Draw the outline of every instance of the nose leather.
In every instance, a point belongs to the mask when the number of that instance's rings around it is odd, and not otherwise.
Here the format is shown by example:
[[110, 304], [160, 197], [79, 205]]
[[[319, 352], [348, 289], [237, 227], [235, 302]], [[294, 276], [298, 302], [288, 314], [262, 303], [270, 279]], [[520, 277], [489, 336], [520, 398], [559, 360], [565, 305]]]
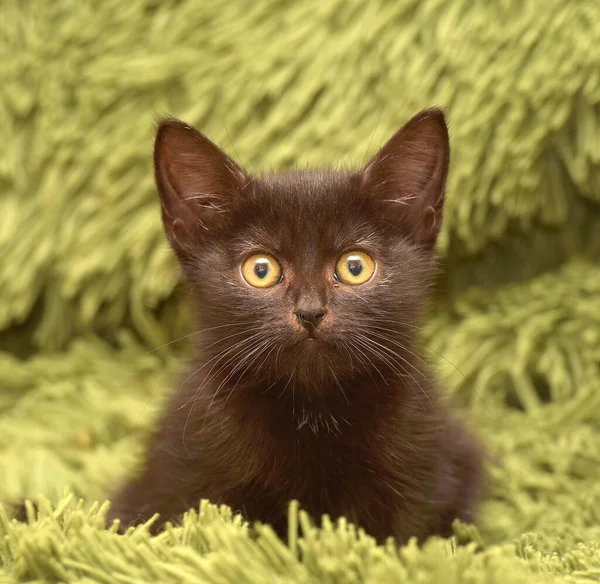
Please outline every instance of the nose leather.
[[300, 308], [296, 310], [296, 315], [300, 323], [309, 331], [317, 327], [322, 320], [326, 312], [320, 307], [311, 307], [309, 308]]

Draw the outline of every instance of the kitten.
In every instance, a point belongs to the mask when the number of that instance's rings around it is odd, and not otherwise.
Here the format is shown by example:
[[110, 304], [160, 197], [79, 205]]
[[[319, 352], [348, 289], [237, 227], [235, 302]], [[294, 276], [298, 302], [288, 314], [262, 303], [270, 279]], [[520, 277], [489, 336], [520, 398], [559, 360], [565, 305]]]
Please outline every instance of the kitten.
[[204, 136], [179, 120], [161, 122], [155, 144], [155, 171], [166, 235], [180, 262], [197, 307], [197, 355], [181, 387], [176, 391], [151, 442], [143, 470], [117, 495], [109, 516], [125, 525], [141, 522], [159, 511], [162, 523], [175, 519], [204, 498], [229, 505], [249, 519], [267, 522], [284, 535], [288, 502], [294, 499], [317, 520], [322, 513], [346, 517], [381, 542], [391, 535], [401, 544], [411, 536], [450, 535], [454, 518], [472, 522], [482, 483], [482, 454], [477, 443], [445, 408], [425, 363], [415, 352], [414, 344], [420, 310], [426, 300], [435, 269], [434, 246], [441, 222], [450, 152], [447, 129], [442, 111], [432, 109], [421, 112], [396, 133], [360, 172], [307, 171], [261, 176], [251, 176]]

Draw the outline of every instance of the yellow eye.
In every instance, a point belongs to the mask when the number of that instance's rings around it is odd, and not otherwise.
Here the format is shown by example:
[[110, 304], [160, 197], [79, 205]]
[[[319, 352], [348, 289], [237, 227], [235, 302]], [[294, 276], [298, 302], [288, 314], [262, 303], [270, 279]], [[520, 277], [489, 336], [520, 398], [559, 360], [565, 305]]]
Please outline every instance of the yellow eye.
[[247, 283], [254, 287], [265, 288], [276, 285], [281, 279], [281, 268], [278, 262], [272, 256], [265, 254], [256, 254], [246, 259], [243, 263], [241, 267], [242, 274]]
[[344, 254], [338, 261], [336, 266], [335, 275], [336, 279], [346, 284], [353, 285], [358, 285], [363, 284], [369, 280], [373, 275], [375, 271], [375, 261], [367, 253], [360, 251], [352, 251]]

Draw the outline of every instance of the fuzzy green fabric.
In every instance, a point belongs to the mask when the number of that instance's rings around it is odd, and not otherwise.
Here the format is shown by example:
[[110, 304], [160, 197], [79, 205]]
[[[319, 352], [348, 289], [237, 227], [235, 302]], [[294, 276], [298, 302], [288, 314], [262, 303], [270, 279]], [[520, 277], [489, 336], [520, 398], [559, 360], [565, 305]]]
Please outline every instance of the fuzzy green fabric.
[[[11, 520], [8, 508], [0, 513], [0, 582], [423, 582], [444, 583], [589, 582], [600, 577], [600, 4], [592, 0], [477, 1], [467, 0], [309, 0], [302, 2], [225, 0], [0, 0], [0, 219], [0, 500], [8, 503], [40, 495], [48, 499], [27, 524]], [[182, 525], [153, 538], [143, 526], [122, 537], [105, 526], [103, 503], [111, 487], [133, 469], [164, 396], [173, 388], [186, 342], [170, 343], [189, 332], [189, 313], [175, 261], [162, 232], [150, 161], [155, 119], [165, 111], [199, 127], [250, 169], [359, 164], [416, 111], [431, 105], [443, 105], [449, 118], [453, 151], [444, 229], [439, 248], [443, 268], [437, 301], [423, 331], [422, 354], [439, 365], [439, 376], [490, 450], [489, 484], [478, 527], [457, 525], [455, 538], [402, 547], [379, 546], [347, 524], [314, 526], [292, 506], [290, 542], [279, 542], [267, 526], [252, 540], [242, 519], [204, 502]]]

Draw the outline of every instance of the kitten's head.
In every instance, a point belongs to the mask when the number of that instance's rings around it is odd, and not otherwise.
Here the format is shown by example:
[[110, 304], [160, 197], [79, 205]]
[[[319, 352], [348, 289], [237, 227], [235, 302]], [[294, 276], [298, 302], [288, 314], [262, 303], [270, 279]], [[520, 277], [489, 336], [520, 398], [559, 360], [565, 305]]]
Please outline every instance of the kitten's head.
[[164, 229], [196, 297], [203, 350], [211, 362], [204, 366], [210, 374], [237, 382], [246, 379], [276, 385], [293, 381], [318, 392], [332, 391], [347, 376], [411, 375], [407, 364], [416, 318], [432, 276], [435, 243], [441, 223], [449, 155], [448, 133], [442, 112], [436, 109], [421, 112], [398, 131], [362, 170], [355, 172], [301, 171], [261, 176], [250, 175], [198, 131], [177, 120], [165, 120], [158, 129], [155, 153], [156, 179], [161, 198]]

